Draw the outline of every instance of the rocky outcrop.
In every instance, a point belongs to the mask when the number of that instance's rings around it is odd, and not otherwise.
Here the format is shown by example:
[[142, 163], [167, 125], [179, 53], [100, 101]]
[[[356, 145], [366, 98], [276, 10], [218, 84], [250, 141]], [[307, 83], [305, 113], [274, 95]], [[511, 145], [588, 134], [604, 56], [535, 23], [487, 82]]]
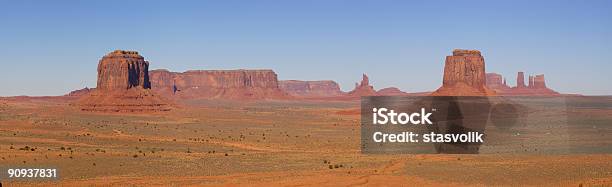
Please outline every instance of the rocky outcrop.
[[276, 73], [271, 70], [194, 70], [181, 73], [173, 72], [166, 70], [152, 70], [150, 76], [153, 90], [169, 97], [188, 99], [200, 98], [207, 99], [268, 99], [285, 98], [289, 96], [280, 89]]
[[539, 74], [541, 75], [535, 75], [534, 77], [533, 84], [534, 84], [533, 88], [539, 89], [540, 88], [547, 88], [546, 85], [545, 81], [544, 74]]
[[98, 67], [98, 72], [97, 89], [104, 90], [121, 90], [133, 88], [140, 88], [147, 89], [151, 88], [148, 75], [148, 71], [149, 63], [135, 51], [128, 51], [116, 50], [104, 56], [100, 61]]
[[501, 75], [494, 73], [487, 73], [487, 87], [495, 91], [499, 95], [526, 95], [524, 96], [532, 95], [549, 96], [560, 95], [559, 93], [551, 89], [546, 87], [545, 79], [543, 74], [537, 75], [528, 75], [528, 83], [526, 86], [524, 82], [525, 78], [524, 72], [518, 72], [516, 80], [517, 80], [517, 85], [513, 87], [508, 86], [504, 81], [500, 86]]
[[[502, 94], [505, 95], [536, 95], [549, 96], [560, 95], [559, 93], [553, 90], [546, 87], [544, 75], [540, 74], [541, 75], [534, 75], [536, 76], [530, 75], [529, 78], [529, 83], [526, 87], [525, 85], [520, 83], [520, 82], [514, 87], [508, 90], [503, 91]], [[524, 73], [520, 71], [517, 75], [517, 80], [524, 80]]]
[[445, 62], [443, 81], [442, 86], [431, 94], [433, 95], [444, 96], [444, 95], [455, 96], [472, 96], [495, 95], [495, 92], [486, 87], [485, 66], [485, 62], [479, 50], [471, 50], [455, 49], [452, 56], [447, 56]]
[[69, 93], [64, 96], [76, 97], [79, 97], [87, 95], [95, 90], [95, 88], [89, 88], [85, 87], [85, 88], [77, 90], [72, 91]]
[[516, 87], [519, 88], [524, 88], [526, 87], [524, 79], [524, 72], [518, 72], [517, 75], [516, 83], [517, 83]]
[[511, 88], [507, 85], [506, 80], [506, 79], [502, 77], [502, 75], [495, 73], [487, 73], [486, 76], [486, 86], [490, 89], [494, 90], [498, 95], [501, 93], [508, 91]]
[[383, 96], [402, 96], [411, 95], [408, 93], [404, 92], [399, 89], [395, 87], [387, 87], [389, 88], [384, 88], [377, 91], [376, 94], [376, 95]]
[[351, 97], [371, 96], [375, 96], [376, 94], [376, 92], [373, 87], [369, 83], [369, 79], [367, 75], [365, 74], [363, 74], [362, 79], [360, 83], [355, 83], [355, 87], [352, 91], [348, 92], [348, 96]]
[[79, 99], [77, 104], [82, 111], [109, 112], [148, 112], [169, 111], [171, 107], [168, 101], [152, 92], [148, 74], [148, 67], [149, 63], [144, 60], [144, 58], [134, 51], [128, 51], [116, 50], [104, 56], [99, 62], [97, 88]]
[[340, 89], [339, 85], [334, 81], [329, 80], [315, 81], [286, 80], [281, 80], [283, 81], [279, 81], [279, 88], [285, 92], [293, 96], [300, 97], [332, 97], [339, 96], [345, 94]]

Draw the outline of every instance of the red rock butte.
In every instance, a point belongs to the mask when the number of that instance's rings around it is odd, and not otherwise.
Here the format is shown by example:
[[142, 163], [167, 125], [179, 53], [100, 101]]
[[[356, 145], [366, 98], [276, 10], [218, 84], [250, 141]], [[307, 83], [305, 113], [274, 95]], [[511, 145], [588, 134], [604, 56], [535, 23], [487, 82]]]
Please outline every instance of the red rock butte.
[[290, 96], [280, 89], [276, 73], [271, 70], [241, 70], [192, 70], [181, 73], [164, 70], [154, 70], [150, 72], [152, 87], [154, 91], [170, 98], [191, 99], [276, 99], [287, 98]]
[[149, 80], [148, 71], [149, 63], [135, 51], [128, 51], [116, 50], [104, 56], [100, 61], [98, 65], [98, 70], [97, 89], [106, 90], [114, 90], [118, 89], [120, 90], [132, 88], [142, 88], [147, 89], [151, 88]]
[[116, 50], [104, 56], [99, 62], [98, 67], [98, 73], [97, 88], [87, 93], [76, 102], [82, 111], [109, 112], [148, 112], [167, 111], [171, 109], [169, 102], [165, 99], [158, 96], [151, 91], [151, 84], [149, 80], [148, 69], [149, 63], [135, 51], [130, 51]]
[[445, 61], [443, 83], [441, 87], [431, 94], [435, 96], [477, 96], [496, 95], [496, 93], [486, 87], [485, 68], [485, 61], [479, 50], [471, 50], [455, 49], [452, 56], [447, 56]]

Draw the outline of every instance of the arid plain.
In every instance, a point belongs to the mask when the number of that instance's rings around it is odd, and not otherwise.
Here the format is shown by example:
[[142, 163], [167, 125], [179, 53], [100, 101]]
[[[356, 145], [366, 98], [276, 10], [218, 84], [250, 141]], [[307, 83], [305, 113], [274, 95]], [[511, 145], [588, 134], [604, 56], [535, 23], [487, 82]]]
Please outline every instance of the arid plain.
[[[111, 185], [123, 185], [130, 184], [142, 186], [158, 185], [267, 186], [271, 185], [294, 186], [358, 186], [362, 185], [411, 186], [534, 185], [572, 186], [608, 185], [612, 184], [612, 156], [608, 154], [567, 154], [557, 155], [533, 153], [519, 154], [480, 154], [474, 155], [436, 154], [413, 155], [409, 154], [389, 155], [374, 155], [362, 154], [360, 150], [359, 115], [354, 112], [359, 106], [359, 101], [251, 101], [245, 102], [214, 100], [188, 100], [172, 111], [142, 114], [100, 113], [84, 112], [73, 106], [75, 99], [68, 97], [15, 97], [0, 99], [0, 152], [2, 165], [25, 167], [55, 167], [59, 169], [60, 180], [3, 182], [5, 186], [20, 185], [54, 185], [73, 186], [106, 184]], [[612, 110], [600, 110], [589, 113], [589, 118], [605, 118], [612, 114]], [[610, 142], [594, 142], [600, 144]]]

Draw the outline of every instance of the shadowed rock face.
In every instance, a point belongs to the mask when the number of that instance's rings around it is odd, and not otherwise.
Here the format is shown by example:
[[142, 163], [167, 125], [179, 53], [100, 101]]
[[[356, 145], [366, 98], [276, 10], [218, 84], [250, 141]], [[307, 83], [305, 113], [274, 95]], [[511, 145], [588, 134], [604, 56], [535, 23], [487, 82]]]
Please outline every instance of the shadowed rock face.
[[144, 58], [134, 51], [128, 51], [116, 50], [106, 55], [99, 61], [98, 70], [98, 74], [97, 89], [105, 90], [128, 89], [136, 87], [147, 89], [152, 87], [149, 80], [148, 71], [149, 63], [144, 60]]
[[339, 96], [344, 94], [340, 89], [339, 85], [334, 81], [329, 80], [317, 81], [311, 81], [289, 80], [282, 80], [284, 81], [279, 81], [279, 85], [280, 89], [291, 95], [295, 96], [304, 97], [328, 97]]
[[432, 94], [435, 95], [455, 95], [459, 96], [464, 95], [495, 95], [495, 93], [486, 87], [485, 66], [484, 58], [481, 55], [480, 51], [476, 50], [471, 50], [455, 49], [452, 56], [447, 56], [446, 58], [444, 70], [443, 85]]
[[227, 99], [254, 99], [281, 98], [288, 96], [280, 89], [276, 73], [271, 70], [196, 70], [179, 73], [166, 70], [153, 70], [150, 73], [153, 90], [168, 96], [174, 96], [187, 99], [192, 98], [197, 98], [212, 99], [216, 98]]

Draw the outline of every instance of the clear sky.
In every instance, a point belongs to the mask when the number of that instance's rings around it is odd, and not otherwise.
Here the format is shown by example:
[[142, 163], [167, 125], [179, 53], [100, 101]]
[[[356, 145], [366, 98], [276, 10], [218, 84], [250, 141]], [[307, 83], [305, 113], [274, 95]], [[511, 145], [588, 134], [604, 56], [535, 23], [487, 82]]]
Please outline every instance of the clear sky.
[[508, 78], [508, 83], [514, 85], [517, 71], [524, 71], [528, 74], [545, 74], [548, 86], [558, 91], [566, 93], [601, 94], [612, 95], [612, 0], [569, 1], [556, 0], [500, 1], [416, 1], [400, 0], [396, 1], [378, 0], [365, 1], [315, 0], [271, 0], [157, 1], [43, 1], [0, 1], [0, 96], [27, 95], [61, 95], [75, 89], [95, 86], [98, 60], [105, 54], [115, 49], [138, 50], [151, 64], [151, 69], [162, 68], [177, 71], [196, 69], [228, 69], [251, 68], [273, 69], [281, 79], [316, 80], [336, 80], [346, 92], [361, 80], [361, 73], [367, 73], [375, 89], [393, 86], [409, 92], [434, 90], [441, 85], [444, 58], [455, 48], [477, 49], [482, 51], [485, 58], [487, 72], [498, 72]]

